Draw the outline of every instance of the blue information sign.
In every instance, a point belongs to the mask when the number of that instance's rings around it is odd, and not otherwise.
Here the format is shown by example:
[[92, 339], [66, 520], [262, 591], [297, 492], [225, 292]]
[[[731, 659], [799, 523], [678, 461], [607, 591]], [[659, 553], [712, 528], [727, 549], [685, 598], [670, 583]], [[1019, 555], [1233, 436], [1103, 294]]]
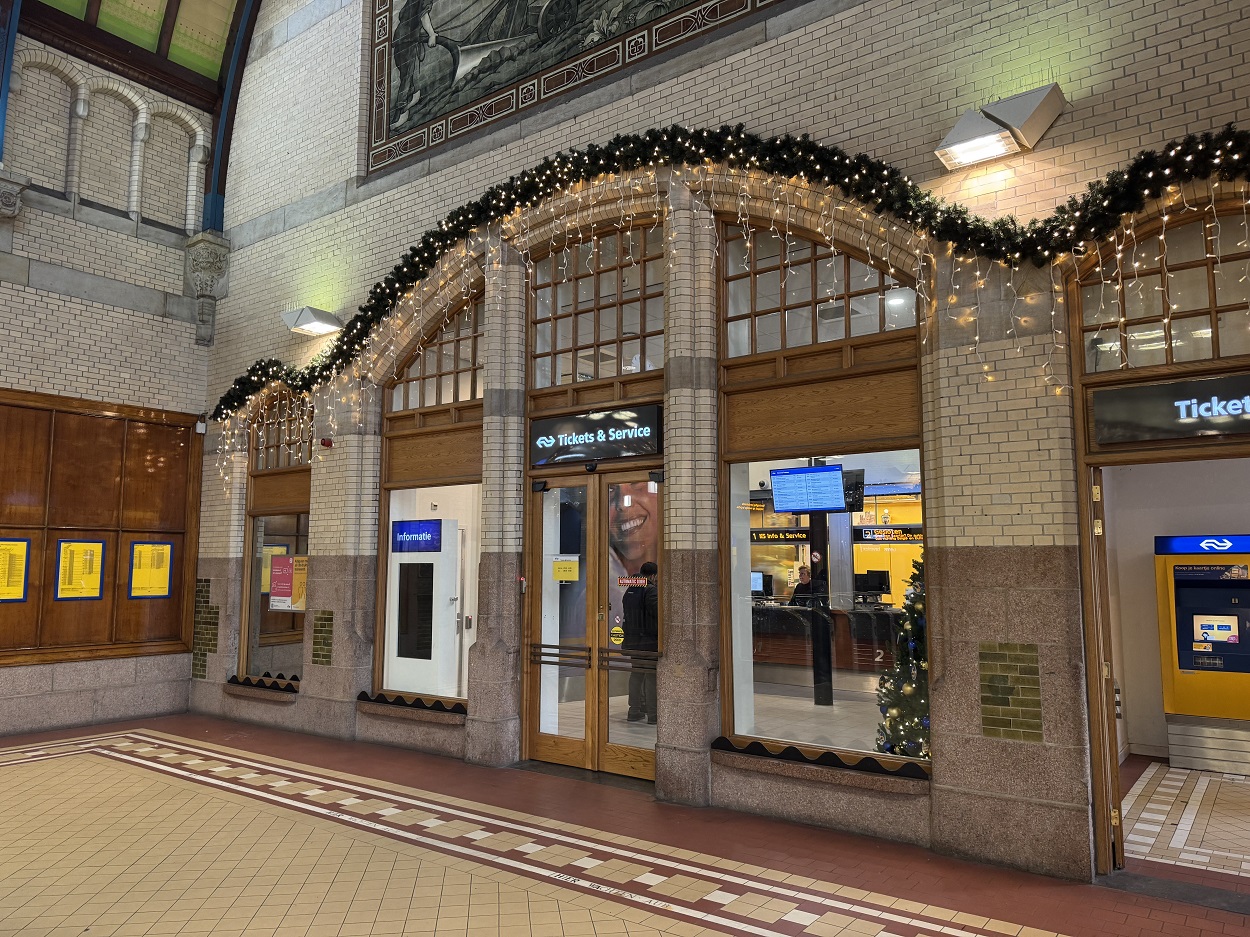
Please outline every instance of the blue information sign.
[[392, 521], [392, 544], [391, 548], [393, 553], [412, 552], [441, 552], [441, 519], [426, 520]]
[[1250, 535], [1194, 535], [1190, 536], [1155, 536], [1155, 555], [1200, 554], [1218, 555], [1228, 553], [1250, 553]]

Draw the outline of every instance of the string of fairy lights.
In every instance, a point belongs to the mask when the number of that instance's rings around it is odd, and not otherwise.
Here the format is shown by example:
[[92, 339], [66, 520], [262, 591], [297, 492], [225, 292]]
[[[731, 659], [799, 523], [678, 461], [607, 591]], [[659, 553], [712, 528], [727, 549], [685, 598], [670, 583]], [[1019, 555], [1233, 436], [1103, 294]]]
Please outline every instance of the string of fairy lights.
[[[993, 365], [981, 355], [980, 325], [976, 318], [989, 275], [1001, 276], [1012, 296], [1007, 333], [1023, 355], [1035, 316], [1050, 314], [1050, 340], [1042, 370], [1043, 382], [1058, 395], [1066, 390], [1065, 348], [1064, 267], [1087, 278], [1090, 256], [1096, 260], [1092, 275], [1113, 289], [1117, 312], [1097, 314], [1122, 336], [1127, 325], [1126, 292], [1148, 288], [1129, 258], [1138, 246], [1137, 217], [1162, 218], [1156, 260], [1167, 284], [1166, 232], [1176, 219], [1202, 213], [1209, 251], [1218, 266], [1224, 255], [1218, 205], [1240, 202], [1242, 238], [1233, 246], [1245, 250], [1250, 184], [1250, 134], [1231, 125], [1139, 154], [1125, 169], [1112, 171], [1044, 218], [1022, 223], [1013, 217], [986, 219], [924, 191], [900, 171], [876, 159], [816, 143], [805, 136], [760, 137], [742, 128], [690, 129], [675, 125], [555, 154], [454, 210], [409, 248], [332, 342], [308, 366], [299, 369], [274, 358], [260, 359], [225, 392], [211, 415], [220, 425], [219, 472], [229, 486], [233, 452], [245, 450], [254, 432], [275, 441], [288, 465], [310, 459], [314, 411], [332, 436], [343, 419], [359, 424], [380, 391], [374, 378], [382, 361], [397, 373], [405, 349], [421, 354], [421, 335], [433, 335], [481, 291], [488, 261], [509, 244], [518, 249], [533, 279], [533, 255], [565, 253], [565, 276], [573, 273], [567, 252], [611, 222], [619, 230], [661, 224], [672, 208], [670, 193], [685, 188], [709, 207], [701, 223], [715, 231], [717, 215], [735, 218], [750, 250], [752, 232], [766, 230], [788, 245], [792, 229], [817, 234], [839, 258], [838, 243], [854, 247], [891, 278], [902, 255], [916, 288], [922, 341], [927, 341], [928, 312], [942, 291], [932, 274], [948, 269], [947, 314], [970, 330], [982, 380], [994, 381]], [[1030, 267], [1046, 273], [1049, 310], [1037, 308], [1039, 292], [1020, 293]], [[308, 403], [297, 411], [265, 404], [268, 397], [286, 391]], [[673, 232], [668, 233], [668, 263], [674, 263]], [[944, 245], [946, 262], [938, 265], [935, 245]], [[1164, 308], [1163, 329], [1169, 330], [1172, 308]], [[708, 262], [719, 265], [719, 238]], [[791, 273], [788, 248], [781, 276]]]

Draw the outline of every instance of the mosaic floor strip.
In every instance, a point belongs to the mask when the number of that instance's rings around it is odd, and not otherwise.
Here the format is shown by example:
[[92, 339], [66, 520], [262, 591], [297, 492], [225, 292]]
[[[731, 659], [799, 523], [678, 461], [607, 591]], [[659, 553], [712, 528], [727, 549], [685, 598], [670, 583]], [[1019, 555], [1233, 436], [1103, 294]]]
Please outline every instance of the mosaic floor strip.
[[[297, 834], [248, 840], [261, 851], [290, 847], [290, 836], [309, 838], [331, 829], [346, 830], [386, 853], [426, 859], [418, 868], [454, 870], [466, 876], [470, 894], [476, 880], [493, 883], [488, 891], [521, 885], [527, 895], [546, 885], [572, 908], [589, 907], [609, 922], [571, 921], [572, 931], [559, 920], [521, 921], [520, 898], [510, 893], [511, 919], [492, 923], [487, 913], [479, 927], [427, 921], [429, 905], [384, 922], [400, 930], [341, 930], [327, 930], [335, 922], [313, 923], [303, 905], [297, 923], [274, 923], [274, 934], [423, 933], [449, 934], [712, 933], [830, 937], [989, 937], [1056, 937], [1053, 932], [709, 856], [415, 789], [383, 786], [373, 781], [145, 731], [128, 732], [0, 751], [0, 796], [25, 772], [44, 771], [85, 780], [104, 768], [216, 795], [265, 813], [265, 824], [298, 825]], [[0, 908], [3, 912], [15, 861], [13, 848], [0, 843]], [[41, 932], [39, 915], [28, 916], [26, 930], [13, 931], [0, 922], [0, 934]], [[107, 933], [182, 933], [191, 930], [130, 930]], [[401, 901], [393, 899], [387, 911], [398, 916]], [[372, 884], [372, 876], [363, 875], [358, 884]]]

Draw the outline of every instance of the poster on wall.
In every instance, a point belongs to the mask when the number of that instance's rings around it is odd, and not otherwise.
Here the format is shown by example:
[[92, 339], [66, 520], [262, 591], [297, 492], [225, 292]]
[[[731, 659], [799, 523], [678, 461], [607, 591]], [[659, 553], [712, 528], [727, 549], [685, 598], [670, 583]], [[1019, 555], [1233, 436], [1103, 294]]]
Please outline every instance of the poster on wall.
[[270, 594], [271, 563], [275, 556], [285, 556], [289, 554], [289, 546], [285, 544], [263, 544], [262, 549], [261, 578], [261, 594]]
[[27, 590], [30, 544], [30, 539], [0, 539], [0, 602], [23, 602], [27, 600]]
[[304, 611], [306, 607], [307, 571], [308, 556], [275, 556], [272, 560], [270, 586], [270, 611]]
[[460, 0], [368, 0], [372, 9], [371, 87], [374, 91], [369, 120], [370, 172], [447, 143], [506, 118], [537, 108], [646, 60], [740, 22], [761, 8], [768, 9], [770, 0]]
[[172, 594], [172, 572], [173, 544], [169, 542], [133, 542], [131, 548], [128, 598], [133, 599], [144, 599], [167, 598]]
[[105, 543], [101, 541], [59, 540], [57, 554], [57, 576], [54, 597], [57, 601], [80, 600], [100, 600], [103, 596], [103, 571], [105, 555]]

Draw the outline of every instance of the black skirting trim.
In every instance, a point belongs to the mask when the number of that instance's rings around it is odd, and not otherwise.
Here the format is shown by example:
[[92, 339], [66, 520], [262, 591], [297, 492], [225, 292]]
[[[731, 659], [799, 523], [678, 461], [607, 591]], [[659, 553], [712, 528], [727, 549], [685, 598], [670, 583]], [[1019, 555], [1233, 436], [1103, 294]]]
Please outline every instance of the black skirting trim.
[[357, 697], [357, 701], [399, 706], [411, 709], [427, 710], [434, 712], [467, 715], [467, 705], [463, 702], [448, 702], [441, 699], [416, 697], [412, 699], [408, 699], [398, 694], [392, 695], [381, 693], [371, 695], [366, 691], [361, 691]]
[[859, 755], [829, 751], [806, 752], [796, 746], [777, 743], [779, 750], [775, 751], [758, 740], [744, 740], [736, 744], [729, 738], [722, 736], [712, 742], [712, 749], [804, 764], [848, 769], [887, 776], [929, 780], [930, 773], [924, 765], [908, 761], [883, 761], [870, 754]]

